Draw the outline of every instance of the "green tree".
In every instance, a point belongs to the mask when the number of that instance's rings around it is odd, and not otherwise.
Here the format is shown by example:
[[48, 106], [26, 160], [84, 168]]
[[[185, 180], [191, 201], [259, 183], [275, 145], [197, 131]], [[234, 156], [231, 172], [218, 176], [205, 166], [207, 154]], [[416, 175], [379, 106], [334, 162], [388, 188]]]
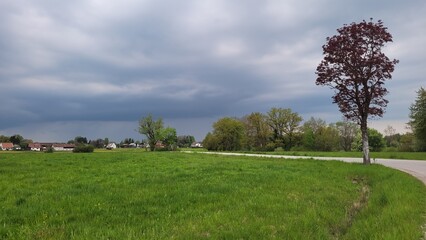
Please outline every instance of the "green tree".
[[244, 126], [242, 122], [234, 118], [226, 117], [220, 119], [213, 124], [213, 135], [217, 143], [217, 150], [222, 151], [233, 151], [240, 150], [242, 146], [242, 142], [244, 134]]
[[304, 148], [308, 150], [321, 151], [330, 151], [337, 150], [339, 145], [338, 132], [336, 128], [331, 125], [327, 126], [326, 122], [319, 118], [315, 118], [311, 117], [311, 119], [305, 122], [303, 126], [303, 144]]
[[87, 138], [86, 137], [78, 136], [76, 138], [75, 136], [74, 143], [78, 145], [79, 144], [87, 144], [88, 142]]
[[245, 131], [246, 141], [245, 146], [246, 144], [247, 149], [252, 150], [265, 150], [267, 144], [271, 135], [270, 127], [267, 122], [267, 118], [263, 113], [255, 112], [250, 114], [243, 117], [241, 121], [243, 122]]
[[369, 127], [368, 132], [369, 143], [371, 151], [377, 152], [382, 151], [382, 150], [385, 146], [385, 141], [383, 136], [380, 132], [375, 129], [370, 128]]
[[208, 150], [218, 150], [218, 141], [216, 137], [210, 132], [208, 132], [205, 137], [203, 141], [203, 146]]
[[400, 138], [398, 150], [402, 152], [410, 152], [414, 151], [415, 143], [415, 138], [413, 133], [406, 133], [400, 136], [402, 137]]
[[151, 151], [155, 151], [155, 145], [157, 141], [161, 140], [161, 131], [163, 128], [163, 123], [162, 118], [160, 118], [156, 120], [155, 121], [150, 113], [148, 116], [142, 118], [139, 122], [139, 132], [147, 137], [148, 143]]
[[410, 109], [410, 113], [409, 117], [410, 117], [409, 125], [413, 132], [416, 142], [416, 149], [419, 151], [426, 151], [426, 90], [422, 87], [417, 93], [417, 97], [414, 104], [411, 105]]
[[301, 116], [297, 113], [288, 108], [287, 109], [279, 108], [272, 108], [267, 114], [267, 122], [270, 127], [272, 131], [272, 137], [275, 143], [279, 145], [276, 147], [283, 147], [287, 150], [291, 149], [294, 145], [294, 143], [297, 131], [302, 120], [303, 120]]
[[24, 139], [21, 135], [17, 134], [14, 135], [9, 138], [10, 142], [14, 144], [15, 145], [21, 145], [21, 143]]
[[4, 135], [0, 135], [0, 143], [5, 143], [10, 142], [10, 137]]
[[176, 129], [169, 127], [168, 127], [160, 130], [159, 136], [160, 140], [165, 145], [168, 150], [176, 150], [177, 144], [177, 138]]
[[354, 141], [360, 130], [356, 124], [345, 119], [343, 121], [335, 123], [335, 126], [339, 134], [340, 146], [344, 151], [351, 151], [352, 145]]
[[185, 148], [186, 148], [190, 147], [193, 142], [195, 142], [195, 138], [194, 136], [186, 135], [181, 135], [177, 137], [177, 143], [178, 147]]
[[[369, 147], [370, 149], [368, 150], [375, 152], [380, 152], [385, 146], [385, 141], [383, 135], [378, 131], [376, 129], [368, 128]], [[355, 140], [353, 146], [353, 150], [358, 151], [359, 151], [363, 150], [362, 139], [361, 135], [359, 133]]]

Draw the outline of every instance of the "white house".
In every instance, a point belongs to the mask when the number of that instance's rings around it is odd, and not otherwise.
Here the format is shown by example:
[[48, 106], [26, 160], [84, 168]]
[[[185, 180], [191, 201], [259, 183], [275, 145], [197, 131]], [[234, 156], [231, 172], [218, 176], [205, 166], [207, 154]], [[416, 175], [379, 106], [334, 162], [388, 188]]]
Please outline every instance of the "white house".
[[8, 150], [13, 150], [14, 146], [13, 143], [0, 143], [0, 146], [1, 150], [5, 151]]
[[198, 142], [194, 142], [191, 144], [191, 148], [202, 148], [202, 146], [203, 148], [202, 143]]
[[56, 143], [52, 144], [52, 146], [53, 150], [58, 151], [73, 151], [75, 147], [75, 145], [73, 144]]
[[115, 149], [117, 148], [116, 144], [112, 142], [113, 143], [109, 143], [106, 147], [106, 149], [110, 150]]
[[30, 143], [28, 146], [31, 151], [41, 151], [42, 147], [40, 143]]

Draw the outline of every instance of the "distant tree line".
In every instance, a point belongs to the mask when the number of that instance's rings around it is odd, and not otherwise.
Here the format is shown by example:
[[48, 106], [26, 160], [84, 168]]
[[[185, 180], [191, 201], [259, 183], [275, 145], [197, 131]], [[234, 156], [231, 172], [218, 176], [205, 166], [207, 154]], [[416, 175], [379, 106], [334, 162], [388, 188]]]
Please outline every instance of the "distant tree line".
[[19, 146], [19, 148], [23, 149], [27, 149], [29, 144], [34, 142], [30, 139], [26, 139], [22, 136], [18, 134], [16, 134], [11, 136], [0, 135], [0, 143], [13, 143], [14, 146]]
[[[239, 118], [225, 117], [218, 120], [213, 124], [213, 131], [208, 133], [203, 141], [203, 146], [209, 150], [220, 151], [238, 151], [242, 150], [253, 151], [277, 151], [281, 150], [304, 151], [362, 151], [362, 134], [357, 124], [346, 120], [328, 124], [323, 119], [313, 117], [303, 122], [302, 116], [288, 108], [273, 108], [266, 113], [255, 112]], [[369, 146], [371, 151], [422, 151], [419, 147], [414, 133], [399, 134], [390, 125], [385, 132], [385, 136], [375, 129], [368, 128]]]

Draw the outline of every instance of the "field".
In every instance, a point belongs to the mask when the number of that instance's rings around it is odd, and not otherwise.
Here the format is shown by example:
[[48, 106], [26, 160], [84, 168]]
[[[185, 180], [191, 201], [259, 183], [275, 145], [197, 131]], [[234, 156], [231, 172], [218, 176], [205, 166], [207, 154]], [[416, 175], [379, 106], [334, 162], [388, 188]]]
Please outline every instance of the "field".
[[[267, 154], [282, 155], [301, 156], [324, 157], [346, 157], [363, 158], [363, 152], [333, 152], [301, 151], [277, 151], [275, 152], [244, 152], [247, 153], [256, 153]], [[370, 152], [370, 158], [393, 159], [399, 159], [422, 160], [426, 160], [426, 152], [388, 152], [382, 151], [384, 152]]]
[[112, 151], [87, 154], [59, 153], [0, 153], [0, 239], [204, 239], [361, 239], [419, 239], [424, 235], [421, 227], [426, 221], [426, 187], [419, 181], [404, 173], [377, 165], [367, 166], [334, 161], [293, 160], [216, 156], [172, 152]]

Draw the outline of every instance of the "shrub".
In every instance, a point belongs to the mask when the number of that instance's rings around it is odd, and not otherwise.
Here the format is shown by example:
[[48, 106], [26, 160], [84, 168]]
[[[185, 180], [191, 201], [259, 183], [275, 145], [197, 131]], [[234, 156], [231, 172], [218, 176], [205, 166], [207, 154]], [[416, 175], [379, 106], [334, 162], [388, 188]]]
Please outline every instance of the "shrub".
[[77, 145], [74, 149], [73, 152], [76, 153], [92, 153], [94, 150], [94, 146], [90, 145], [82, 144], [81, 145]]
[[53, 147], [48, 147], [46, 151], [44, 152], [47, 153], [53, 153], [54, 151]]

